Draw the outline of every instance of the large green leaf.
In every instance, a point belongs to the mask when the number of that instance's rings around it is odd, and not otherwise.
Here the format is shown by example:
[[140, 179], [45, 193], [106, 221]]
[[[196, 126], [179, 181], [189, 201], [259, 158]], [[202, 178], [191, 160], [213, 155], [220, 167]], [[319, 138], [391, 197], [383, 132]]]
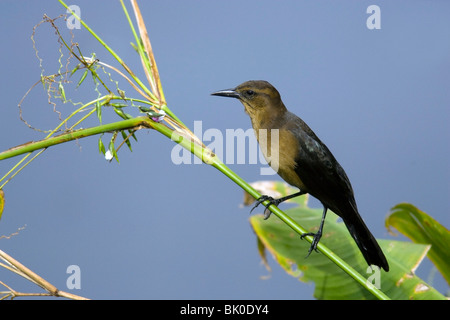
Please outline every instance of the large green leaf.
[[416, 243], [432, 245], [427, 255], [429, 258], [450, 285], [450, 231], [443, 226], [429, 215], [410, 204], [406, 203], [401, 203], [391, 209], [391, 213], [385, 221], [387, 228], [393, 227]]
[[[250, 222], [257, 236], [259, 251], [267, 266], [266, 251], [270, 252], [274, 258], [286, 272], [304, 282], [312, 281], [316, 284], [314, 296], [319, 299], [374, 299], [373, 295], [369, 292], [322, 254], [314, 252], [306, 259], [310, 243], [301, 240], [299, 235], [275, 216], [267, 220], [263, 220], [263, 215], [255, 215], [250, 218]], [[329, 214], [325, 223], [324, 233], [321, 242], [332, 250], [353, 267], [361, 274], [367, 276], [368, 281], [379, 287], [384, 293], [392, 299], [444, 299], [445, 297], [412, 273], [428, 252], [429, 246], [407, 242], [383, 240], [379, 242], [390, 264], [390, 272], [374, 271], [369, 268], [343, 223], [337, 221], [337, 215]], [[297, 206], [284, 211], [292, 218], [308, 230], [315, 232], [320, 224], [322, 209], [312, 209], [307, 206], [307, 197], [303, 196], [295, 200]], [[276, 192], [276, 197], [291, 194], [297, 191], [281, 183], [271, 183], [265, 182], [264, 194]], [[255, 188], [261, 190], [260, 185], [253, 184]]]

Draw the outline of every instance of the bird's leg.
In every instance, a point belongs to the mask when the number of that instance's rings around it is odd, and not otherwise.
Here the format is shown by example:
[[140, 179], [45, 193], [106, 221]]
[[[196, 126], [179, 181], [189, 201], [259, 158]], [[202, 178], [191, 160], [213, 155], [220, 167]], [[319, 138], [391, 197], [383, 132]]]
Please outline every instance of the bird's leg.
[[327, 211], [327, 207], [325, 205], [324, 208], [322, 218], [318, 231], [315, 233], [305, 233], [300, 236], [301, 240], [302, 239], [307, 236], [312, 236], [314, 237], [310, 247], [307, 256], [304, 258], [306, 258], [310, 255], [313, 250], [317, 251], [317, 246], [321, 238], [325, 220], [326, 215]]
[[269, 218], [271, 213], [269, 209], [267, 208], [272, 204], [278, 206], [280, 203], [292, 198], [305, 194], [306, 192], [299, 191], [299, 192], [294, 194], [277, 199], [275, 199], [271, 197], [266, 195], [262, 195], [261, 197], [257, 199], [256, 203], [252, 209], [251, 209], [250, 213], [260, 204], [265, 201], [268, 200], [271, 202], [265, 206], [266, 208], [264, 212], [264, 218], [265, 220]]

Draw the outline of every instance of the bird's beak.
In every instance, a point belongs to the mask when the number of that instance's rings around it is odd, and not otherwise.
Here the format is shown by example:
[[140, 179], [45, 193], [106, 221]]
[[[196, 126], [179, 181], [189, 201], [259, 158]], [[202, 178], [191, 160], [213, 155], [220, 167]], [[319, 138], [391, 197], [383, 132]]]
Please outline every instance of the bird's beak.
[[221, 90], [210, 94], [213, 95], [218, 96], [231, 97], [236, 98], [240, 98], [240, 96], [238, 92], [237, 92], [233, 89], [228, 89], [224, 90]]

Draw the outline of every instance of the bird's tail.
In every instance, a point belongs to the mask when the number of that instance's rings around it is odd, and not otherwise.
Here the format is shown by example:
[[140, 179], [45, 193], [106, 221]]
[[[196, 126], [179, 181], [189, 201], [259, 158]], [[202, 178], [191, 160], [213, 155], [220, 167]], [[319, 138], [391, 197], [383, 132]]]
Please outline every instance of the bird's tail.
[[384, 269], [385, 271], [389, 271], [389, 266], [385, 256], [382, 250], [362, 219], [359, 214], [355, 214], [350, 217], [346, 217], [346, 219], [343, 219], [345, 224], [356, 243], [362, 254], [369, 265], [375, 265], [379, 267]]

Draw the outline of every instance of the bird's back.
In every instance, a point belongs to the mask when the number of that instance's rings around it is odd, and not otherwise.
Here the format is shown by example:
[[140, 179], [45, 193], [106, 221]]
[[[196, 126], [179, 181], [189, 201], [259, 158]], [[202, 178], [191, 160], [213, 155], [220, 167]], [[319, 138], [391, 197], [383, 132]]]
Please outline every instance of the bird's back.
[[363, 255], [369, 265], [374, 264], [388, 271], [389, 267], [386, 258], [378, 244], [361, 217], [358, 211], [351, 184], [344, 170], [327, 147], [306, 124], [305, 122], [295, 115], [289, 112], [287, 118], [291, 121], [287, 121], [285, 125], [292, 135], [298, 138], [300, 148], [297, 157], [295, 171], [305, 187], [301, 191], [306, 191], [323, 203], [323, 205], [331, 210], [342, 218], [350, 233]]

